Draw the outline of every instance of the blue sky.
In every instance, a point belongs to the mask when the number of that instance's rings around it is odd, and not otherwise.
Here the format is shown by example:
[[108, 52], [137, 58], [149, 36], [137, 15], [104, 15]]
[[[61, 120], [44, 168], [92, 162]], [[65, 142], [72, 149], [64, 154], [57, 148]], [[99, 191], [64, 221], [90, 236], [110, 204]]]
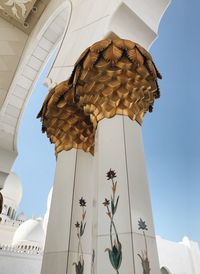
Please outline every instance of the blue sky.
[[[185, 0], [174, 0], [161, 21], [158, 38], [150, 50], [160, 71], [163, 76], [163, 80], [159, 82], [161, 93], [161, 98], [155, 102], [153, 113], [146, 115], [143, 125], [143, 136], [147, 169], [156, 233], [167, 239], [178, 241], [185, 235], [200, 243], [200, 220], [199, 215], [200, 179], [200, 129], [198, 105], [200, 98], [198, 81], [200, 77], [199, 62], [200, 36], [197, 28], [200, 24], [199, 14], [200, 6], [198, 0], [190, 2]], [[48, 91], [43, 85], [44, 79], [48, 72], [49, 66], [43, 72], [35, 87], [23, 117], [18, 138], [18, 147], [19, 155], [13, 167], [14, 170], [22, 180], [24, 191], [21, 208], [29, 218], [33, 214], [41, 216], [46, 212], [46, 201], [49, 190], [53, 182], [55, 167], [54, 146], [50, 144], [46, 136], [41, 133], [41, 124], [35, 118]]]

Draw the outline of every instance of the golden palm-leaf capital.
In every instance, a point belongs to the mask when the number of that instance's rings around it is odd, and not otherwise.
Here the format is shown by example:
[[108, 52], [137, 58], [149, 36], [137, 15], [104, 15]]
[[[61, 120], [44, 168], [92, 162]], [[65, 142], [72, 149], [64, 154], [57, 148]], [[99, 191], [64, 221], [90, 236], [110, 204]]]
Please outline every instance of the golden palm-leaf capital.
[[157, 78], [162, 78], [154, 63], [150, 54], [142, 47], [133, 41], [118, 38], [116, 39], [104, 39], [92, 45], [83, 52], [75, 64], [74, 69], [68, 81], [64, 81], [51, 90], [44, 102], [43, 106], [38, 116], [41, 117], [43, 124], [43, 131], [46, 131], [49, 138], [56, 146], [57, 153], [63, 150], [67, 150], [73, 147], [82, 149], [93, 153], [94, 147], [94, 136], [97, 125], [99, 121], [105, 118], [110, 118], [116, 115], [125, 115], [141, 124], [144, 115], [147, 111], [151, 112], [153, 108], [154, 100], [160, 96]]
[[88, 115], [85, 115], [83, 110], [75, 103], [74, 103], [72, 87], [69, 86], [67, 81], [63, 81], [52, 89], [47, 96], [39, 113], [38, 114], [37, 118], [40, 118], [42, 123], [42, 132], [46, 132], [47, 136], [50, 140], [50, 142], [55, 144], [55, 149], [56, 155], [60, 152], [64, 150], [69, 150], [73, 148], [77, 148], [82, 149], [86, 152], [91, 152], [93, 155], [94, 149], [94, 137], [95, 131]]
[[102, 40], [94, 44], [83, 52], [76, 63], [73, 72], [69, 79], [69, 83], [74, 87], [74, 97], [79, 106], [84, 109], [85, 113], [91, 116], [91, 121], [95, 123], [104, 118], [110, 118], [117, 114], [126, 115], [135, 120], [141, 124], [144, 114], [148, 111], [152, 111], [153, 104], [155, 99], [159, 98], [160, 94], [157, 82], [157, 78], [161, 78], [161, 76], [152, 60], [151, 55], [142, 47], [137, 43], [127, 40], [118, 38], [113, 40], [109, 39]]

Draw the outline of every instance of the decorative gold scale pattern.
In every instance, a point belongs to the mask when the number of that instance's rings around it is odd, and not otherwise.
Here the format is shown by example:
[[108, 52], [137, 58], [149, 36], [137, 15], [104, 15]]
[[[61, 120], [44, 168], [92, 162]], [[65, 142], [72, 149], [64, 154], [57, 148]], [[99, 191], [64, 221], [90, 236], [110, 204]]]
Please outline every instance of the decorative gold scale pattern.
[[51, 90], [44, 101], [43, 106], [41, 110], [38, 115], [42, 120], [42, 133], [46, 132], [50, 142], [55, 144], [56, 154], [63, 150], [69, 150], [73, 148], [78, 148], [82, 149], [86, 152], [90, 151], [92, 154], [94, 150], [94, 140], [95, 130], [90, 120], [89, 116], [84, 114], [84, 111], [75, 104], [73, 98], [73, 89], [69, 87], [67, 81], [63, 81]]
[[156, 68], [151, 56], [145, 49], [138, 44], [128, 40], [120, 39], [105, 39], [94, 44], [83, 52], [76, 63], [73, 71], [68, 81], [64, 81], [51, 90], [44, 102], [41, 110], [38, 115], [41, 119], [43, 124], [42, 131], [46, 133], [52, 143], [55, 143], [56, 154], [63, 150], [68, 150], [72, 148], [78, 148], [94, 153], [95, 132], [99, 121], [104, 118], [110, 118], [118, 114], [125, 115], [141, 124], [144, 114], [148, 111], [152, 112], [154, 100], [160, 96], [159, 88], [157, 82], [157, 78], [161, 78], [161, 76]]

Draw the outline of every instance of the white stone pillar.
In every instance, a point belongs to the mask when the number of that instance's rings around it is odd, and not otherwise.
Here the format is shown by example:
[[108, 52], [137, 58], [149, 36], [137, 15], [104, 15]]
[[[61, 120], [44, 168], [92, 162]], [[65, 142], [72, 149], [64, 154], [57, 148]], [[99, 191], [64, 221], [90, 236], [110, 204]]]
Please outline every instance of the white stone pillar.
[[[42, 274], [71, 274], [76, 273], [73, 263], [77, 261], [77, 254], [78, 240], [76, 232], [75, 223], [80, 221], [82, 209], [79, 205], [79, 200], [82, 196], [87, 201], [85, 222], [87, 222], [85, 232], [82, 238], [82, 244], [84, 260], [84, 273], [94, 273], [98, 274], [105, 273], [116, 273], [110, 262], [106, 248], [110, 248], [110, 234], [109, 236], [110, 222], [106, 213], [106, 209], [102, 204], [105, 198], [110, 199], [111, 189], [111, 182], [107, 180], [106, 175], [110, 168], [115, 170], [117, 175], [117, 185], [116, 196], [119, 195], [119, 201], [117, 210], [115, 216], [115, 221], [119, 239], [122, 245], [122, 262], [118, 272], [122, 274], [130, 273], [139, 274], [143, 273], [140, 259], [138, 254], [145, 250], [145, 245], [143, 235], [138, 229], [138, 221], [140, 218], [145, 221], [148, 227], [146, 234], [151, 273], [159, 273], [159, 267], [150, 201], [145, 168], [141, 126], [136, 122], [131, 121], [128, 117], [122, 116], [115, 116], [114, 118], [102, 120], [99, 124], [96, 139], [96, 149], [94, 157], [87, 153], [80, 151], [73, 150], [66, 152], [61, 152], [58, 157], [50, 214], [47, 232], [47, 236], [42, 267]], [[95, 254], [94, 267], [92, 264], [92, 259], [93, 249]]]
[[92, 238], [93, 192], [93, 186], [95, 185], [93, 181], [93, 174], [95, 169], [93, 167], [93, 157], [89, 154], [79, 151], [73, 150], [66, 152], [65, 150], [58, 155], [55, 179], [47, 231], [47, 235], [41, 274], [58, 274], [75, 273], [75, 266], [72, 264], [77, 262], [78, 241], [77, 232], [75, 225], [77, 221], [80, 222], [82, 213], [82, 209], [79, 205], [79, 200], [83, 197], [86, 202], [86, 214], [85, 219], [86, 225], [85, 232], [82, 238], [82, 245], [84, 260], [84, 265], [85, 273], [90, 273], [92, 253]]
[[102, 120], [98, 125], [97, 150], [95, 155], [98, 172], [98, 187], [97, 210], [98, 214], [97, 233], [97, 274], [106, 273], [116, 273], [110, 262], [106, 248], [110, 248], [109, 230], [110, 222], [106, 213], [106, 209], [102, 204], [105, 198], [110, 200], [111, 188], [111, 182], [106, 179], [106, 173], [110, 168], [116, 171], [117, 177], [113, 179], [117, 182], [116, 196], [119, 196], [118, 207], [114, 217], [119, 239], [122, 245], [122, 262], [118, 272], [121, 274], [132, 273], [139, 274], [143, 273], [140, 259], [138, 254], [145, 250], [144, 238], [142, 233], [138, 228], [138, 221], [140, 218], [145, 221], [149, 230], [145, 232], [147, 241], [149, 262], [150, 262], [151, 273], [159, 274], [159, 266], [151, 207], [146, 175], [143, 146], [141, 130], [141, 126], [136, 122], [131, 121], [128, 117], [122, 116], [115, 116], [114, 118]]

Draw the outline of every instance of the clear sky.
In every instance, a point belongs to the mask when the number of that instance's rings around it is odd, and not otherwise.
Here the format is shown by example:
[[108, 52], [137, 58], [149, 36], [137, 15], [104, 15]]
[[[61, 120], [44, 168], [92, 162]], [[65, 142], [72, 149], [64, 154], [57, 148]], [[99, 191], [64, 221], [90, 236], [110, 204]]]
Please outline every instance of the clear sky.
[[[200, 21], [199, 17], [200, 5], [199, 1], [174, 0], [162, 19], [159, 30], [159, 36], [150, 50], [160, 71], [163, 76], [163, 80], [159, 82], [161, 91], [161, 98], [155, 102], [153, 113], [146, 115], [143, 125], [143, 134], [147, 169], [156, 233], [167, 239], [178, 241], [185, 235], [200, 243], [200, 219], [199, 215], [200, 207], [200, 140], [199, 105], [200, 99], [199, 86], [200, 72], [199, 68], [200, 54], [200, 36], [199, 31]], [[48, 91], [42, 84], [49, 69], [49, 64], [41, 75], [31, 97], [23, 117], [19, 134], [18, 143], [19, 155], [12, 169], [21, 177], [24, 191], [20, 210], [23, 210], [29, 218], [32, 214], [43, 216], [46, 210], [46, 202], [48, 193], [53, 182], [55, 167], [54, 146], [50, 144], [46, 136], [41, 133], [41, 124], [35, 118]]]

